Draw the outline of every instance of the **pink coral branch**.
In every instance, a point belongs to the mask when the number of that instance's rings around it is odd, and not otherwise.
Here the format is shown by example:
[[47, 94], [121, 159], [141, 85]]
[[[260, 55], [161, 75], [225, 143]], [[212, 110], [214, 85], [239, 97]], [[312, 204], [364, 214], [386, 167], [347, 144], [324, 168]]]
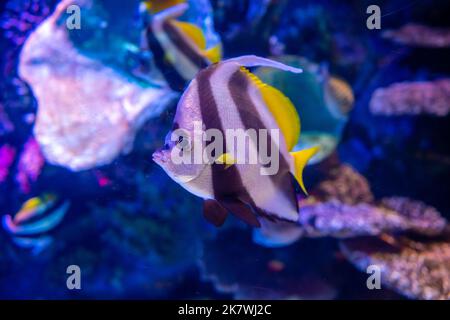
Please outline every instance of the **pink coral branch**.
[[450, 79], [443, 79], [431, 82], [409, 82], [397, 83], [385, 88], [380, 88], [375, 91], [372, 96], [369, 107], [373, 114], [390, 116], [395, 115], [410, 115], [429, 114], [437, 116], [446, 116], [450, 110]]

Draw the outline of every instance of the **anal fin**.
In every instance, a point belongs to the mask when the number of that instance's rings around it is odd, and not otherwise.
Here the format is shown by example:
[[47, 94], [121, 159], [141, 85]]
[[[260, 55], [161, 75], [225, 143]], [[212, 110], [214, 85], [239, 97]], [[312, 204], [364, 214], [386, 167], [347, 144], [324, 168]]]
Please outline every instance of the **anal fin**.
[[254, 227], [260, 227], [260, 223], [257, 218], [251, 207], [242, 201], [238, 199], [221, 199], [220, 202], [222, 206], [223, 206], [233, 214], [248, 224]]
[[203, 214], [207, 221], [208, 221], [217, 227], [219, 227], [223, 225], [225, 221], [228, 214], [227, 210], [218, 202], [214, 200], [209, 199], [204, 201], [203, 208]]

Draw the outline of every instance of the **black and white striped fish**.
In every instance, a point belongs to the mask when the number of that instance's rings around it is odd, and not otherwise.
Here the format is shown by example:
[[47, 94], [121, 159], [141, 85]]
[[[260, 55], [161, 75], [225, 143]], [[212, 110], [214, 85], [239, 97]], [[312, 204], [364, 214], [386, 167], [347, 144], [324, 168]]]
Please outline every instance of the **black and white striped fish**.
[[[294, 222], [298, 220], [298, 204], [292, 174], [303, 189], [302, 172], [307, 162], [318, 149], [313, 148], [292, 153], [290, 152], [297, 142], [300, 132], [300, 121], [295, 108], [281, 92], [263, 83], [244, 67], [266, 66], [298, 73], [302, 71], [271, 60], [253, 56], [245, 56], [214, 64], [199, 72], [189, 85], [178, 104], [172, 131], [167, 135], [165, 147], [153, 153], [153, 158], [166, 172], [169, 176], [190, 192], [204, 199], [204, 215], [211, 222], [219, 226], [224, 222], [229, 211], [251, 225], [260, 227], [259, 219], [280, 220]], [[204, 153], [215, 142], [211, 140], [201, 144], [197, 143], [196, 126], [200, 123], [206, 135], [209, 129], [223, 133], [222, 152], [211, 152], [212, 161], [180, 163], [174, 160], [174, 155], [180, 155], [188, 159], [191, 153], [195, 159], [200, 147]], [[227, 133], [231, 129], [236, 132], [267, 131], [266, 137], [256, 139], [250, 135], [245, 137], [245, 159], [239, 159], [239, 154], [229, 148], [235, 141], [227, 140]], [[278, 162], [277, 171], [267, 174], [268, 163], [262, 163], [261, 146], [266, 146], [272, 155], [276, 155]], [[258, 164], [247, 161], [252, 152], [257, 154]], [[277, 140], [276, 132], [280, 133]]]
[[163, 75], [171, 88], [176, 91], [183, 91], [190, 80], [192, 80], [198, 72], [212, 63], [218, 62], [221, 58], [221, 45], [219, 44], [211, 48], [206, 49], [206, 40], [203, 31], [197, 26], [190, 23], [176, 20], [189, 8], [184, 0], [160, 1], [162, 0], [153, 0], [145, 2], [147, 9], [151, 15], [150, 22], [146, 32], [146, 36], [147, 44], [153, 55], [156, 65]]

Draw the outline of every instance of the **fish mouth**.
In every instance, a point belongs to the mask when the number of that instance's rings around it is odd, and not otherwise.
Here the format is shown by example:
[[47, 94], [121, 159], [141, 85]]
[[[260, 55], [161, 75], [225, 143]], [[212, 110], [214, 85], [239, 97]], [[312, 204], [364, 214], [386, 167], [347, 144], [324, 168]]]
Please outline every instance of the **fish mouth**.
[[160, 165], [166, 164], [169, 161], [170, 157], [170, 153], [166, 152], [163, 150], [158, 150], [153, 153], [152, 156], [153, 161]]

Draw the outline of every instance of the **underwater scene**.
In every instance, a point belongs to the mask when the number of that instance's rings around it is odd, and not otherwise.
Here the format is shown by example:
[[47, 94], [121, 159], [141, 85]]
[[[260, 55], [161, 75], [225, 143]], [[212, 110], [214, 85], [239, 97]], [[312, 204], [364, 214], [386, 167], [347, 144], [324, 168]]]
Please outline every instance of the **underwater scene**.
[[211, 300], [222, 299], [281, 300], [450, 300], [450, 1], [440, 0], [345, 0], [3, 0], [0, 9], [0, 299], [180, 299]]

